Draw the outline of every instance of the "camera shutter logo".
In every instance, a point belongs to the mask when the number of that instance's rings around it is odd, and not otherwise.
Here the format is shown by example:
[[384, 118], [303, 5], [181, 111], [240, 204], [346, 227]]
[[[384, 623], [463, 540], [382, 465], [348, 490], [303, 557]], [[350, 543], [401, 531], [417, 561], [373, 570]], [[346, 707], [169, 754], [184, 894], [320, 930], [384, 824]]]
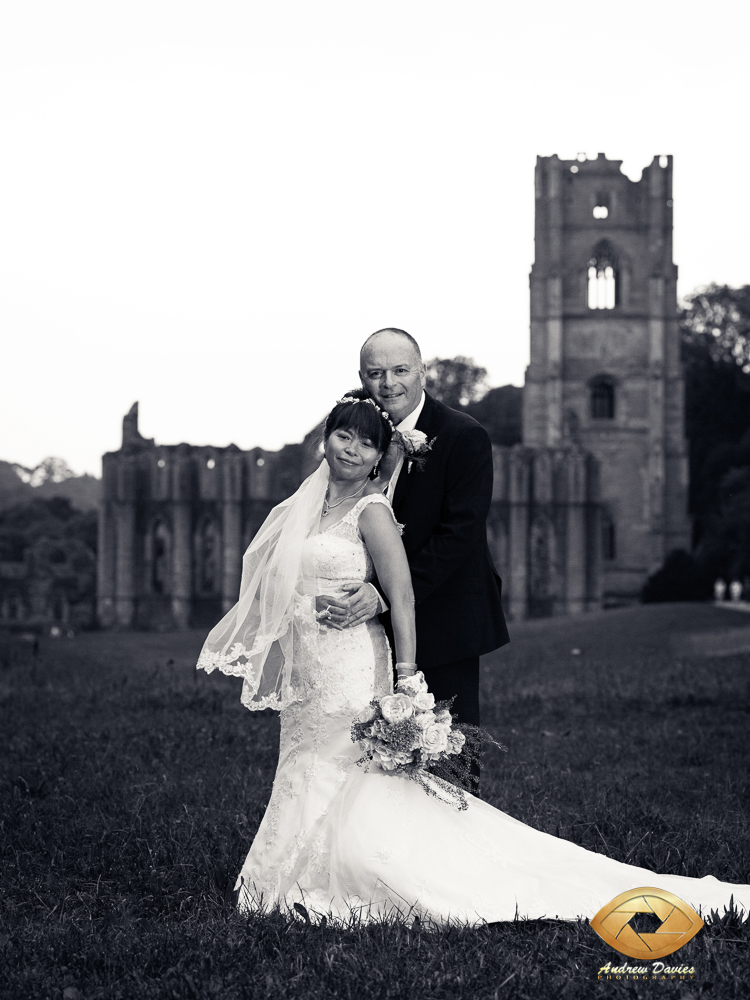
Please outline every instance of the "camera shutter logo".
[[[640, 887], [620, 894], [604, 906], [590, 922], [591, 927], [607, 944], [624, 955], [641, 960], [655, 960], [671, 954], [683, 946], [695, 936], [705, 924], [691, 906], [668, 891], [651, 887]], [[636, 931], [631, 924], [634, 915], [639, 913], [652, 914], [662, 922], [657, 930], [650, 933]]]

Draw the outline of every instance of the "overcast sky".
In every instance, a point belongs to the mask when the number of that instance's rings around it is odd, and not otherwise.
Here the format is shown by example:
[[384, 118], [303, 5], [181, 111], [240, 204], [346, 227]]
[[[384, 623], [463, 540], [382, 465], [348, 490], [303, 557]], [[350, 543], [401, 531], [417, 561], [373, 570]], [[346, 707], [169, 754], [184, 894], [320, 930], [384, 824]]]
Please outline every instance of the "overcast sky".
[[358, 347], [369, 332], [386, 325], [401, 325], [419, 339], [426, 357], [468, 355], [489, 369], [491, 384], [522, 383], [528, 358], [528, 272], [533, 259], [533, 174], [536, 155], [607, 152], [634, 180], [657, 153], [675, 156], [675, 253], [682, 294], [705, 282], [750, 283], [747, 5], [721, 0], [702, 6], [639, 0], [625, 4], [502, 3], [479, 0], [265, 0], [261, 2], [3, 0], [0, 4], [0, 336], [2, 343], [0, 458], [33, 466], [48, 454], [63, 456], [77, 472], [100, 473], [100, 455], [119, 446], [121, 417], [139, 399], [142, 433], [161, 442], [276, 447], [299, 439], [356, 380]]

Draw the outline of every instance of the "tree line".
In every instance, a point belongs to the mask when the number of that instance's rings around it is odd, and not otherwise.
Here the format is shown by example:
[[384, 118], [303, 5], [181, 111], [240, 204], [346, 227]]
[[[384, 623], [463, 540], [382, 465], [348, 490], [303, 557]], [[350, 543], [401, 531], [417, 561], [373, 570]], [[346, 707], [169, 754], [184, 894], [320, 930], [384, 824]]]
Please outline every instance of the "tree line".
[[685, 381], [685, 419], [690, 468], [689, 509], [693, 525], [692, 550], [669, 553], [663, 567], [648, 580], [642, 596], [647, 601], [710, 599], [716, 579], [741, 581], [746, 599], [750, 593], [750, 285], [734, 288], [724, 285], [712, 284], [689, 295], [680, 317], [681, 342]]

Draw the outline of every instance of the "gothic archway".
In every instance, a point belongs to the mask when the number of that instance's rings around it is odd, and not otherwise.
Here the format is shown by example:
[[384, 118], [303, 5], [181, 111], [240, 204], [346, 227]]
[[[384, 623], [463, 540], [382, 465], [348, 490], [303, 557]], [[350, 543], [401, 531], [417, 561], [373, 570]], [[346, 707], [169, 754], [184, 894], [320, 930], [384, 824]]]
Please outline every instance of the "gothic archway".
[[616, 411], [616, 391], [615, 380], [607, 375], [600, 375], [589, 381], [590, 417], [595, 420], [614, 420]]
[[171, 591], [171, 533], [163, 520], [159, 519], [154, 524], [151, 531], [150, 544], [150, 589], [154, 594], [168, 595]]
[[588, 285], [587, 292], [589, 309], [612, 309], [620, 304], [621, 295], [619, 267], [618, 259], [613, 247], [608, 240], [604, 239], [598, 242], [593, 251], [587, 266]]
[[553, 615], [557, 586], [557, 558], [554, 526], [547, 514], [538, 514], [532, 523], [529, 535], [529, 573], [528, 577], [529, 595], [529, 617], [544, 617]]
[[206, 517], [200, 524], [196, 533], [196, 581], [198, 595], [205, 597], [214, 597], [220, 594], [220, 556], [219, 533], [212, 518]]

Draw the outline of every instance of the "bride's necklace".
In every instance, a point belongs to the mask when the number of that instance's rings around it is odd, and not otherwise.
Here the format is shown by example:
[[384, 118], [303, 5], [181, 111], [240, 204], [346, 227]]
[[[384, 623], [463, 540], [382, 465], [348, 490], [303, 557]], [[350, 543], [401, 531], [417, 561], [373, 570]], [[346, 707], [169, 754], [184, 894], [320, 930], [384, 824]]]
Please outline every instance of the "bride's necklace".
[[321, 516], [326, 517], [330, 510], [335, 508], [342, 504], [346, 500], [354, 498], [364, 490], [368, 480], [366, 479], [358, 490], [352, 494], [344, 497], [334, 503], [328, 503], [328, 489], [326, 490], [326, 494], [323, 502], [324, 504], [324, 509]]

